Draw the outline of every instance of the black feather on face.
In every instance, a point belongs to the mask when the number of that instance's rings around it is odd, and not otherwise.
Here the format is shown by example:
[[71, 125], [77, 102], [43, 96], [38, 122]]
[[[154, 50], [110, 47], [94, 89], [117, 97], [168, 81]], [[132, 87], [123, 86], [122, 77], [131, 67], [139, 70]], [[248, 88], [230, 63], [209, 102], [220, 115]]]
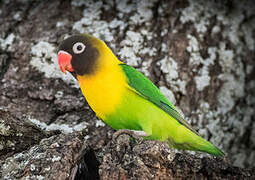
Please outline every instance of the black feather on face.
[[59, 47], [59, 51], [64, 51], [68, 53], [72, 56], [71, 64], [76, 74], [80, 75], [89, 74], [93, 73], [96, 67], [96, 62], [98, 58], [99, 54], [99, 52], [92, 44], [92, 39], [88, 36], [89, 37], [82, 35], [75, 35], [66, 39], [61, 43]]

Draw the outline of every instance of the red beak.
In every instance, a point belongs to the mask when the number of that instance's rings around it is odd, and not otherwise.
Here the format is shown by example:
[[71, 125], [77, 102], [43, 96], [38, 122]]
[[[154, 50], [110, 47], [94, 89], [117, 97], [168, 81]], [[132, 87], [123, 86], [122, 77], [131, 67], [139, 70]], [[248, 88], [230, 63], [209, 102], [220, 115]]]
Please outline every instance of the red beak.
[[66, 71], [73, 72], [74, 72], [74, 70], [71, 64], [72, 56], [68, 53], [66, 51], [62, 51], [62, 50], [58, 52], [58, 63], [60, 68], [62, 72], [66, 74]]

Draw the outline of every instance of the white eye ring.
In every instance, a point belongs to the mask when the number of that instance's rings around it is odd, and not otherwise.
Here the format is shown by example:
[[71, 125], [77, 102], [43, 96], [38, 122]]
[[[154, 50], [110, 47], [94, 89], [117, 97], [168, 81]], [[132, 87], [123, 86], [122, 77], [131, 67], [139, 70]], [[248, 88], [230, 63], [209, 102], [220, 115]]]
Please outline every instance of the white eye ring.
[[78, 42], [74, 44], [73, 47], [73, 51], [75, 54], [79, 54], [83, 52], [84, 51], [86, 46], [82, 43], [80, 42]]

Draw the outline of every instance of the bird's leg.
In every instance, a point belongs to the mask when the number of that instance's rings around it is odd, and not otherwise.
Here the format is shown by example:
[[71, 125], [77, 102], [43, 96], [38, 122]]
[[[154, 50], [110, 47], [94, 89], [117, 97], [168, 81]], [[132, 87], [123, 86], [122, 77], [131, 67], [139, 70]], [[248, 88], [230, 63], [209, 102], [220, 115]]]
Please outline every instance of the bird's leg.
[[117, 139], [119, 135], [123, 134], [127, 134], [135, 139], [138, 139], [139, 141], [143, 139], [143, 137], [145, 137], [150, 136], [144, 131], [130, 130], [126, 129], [122, 129], [117, 131], [113, 134], [112, 138], [115, 142], [116, 140]]

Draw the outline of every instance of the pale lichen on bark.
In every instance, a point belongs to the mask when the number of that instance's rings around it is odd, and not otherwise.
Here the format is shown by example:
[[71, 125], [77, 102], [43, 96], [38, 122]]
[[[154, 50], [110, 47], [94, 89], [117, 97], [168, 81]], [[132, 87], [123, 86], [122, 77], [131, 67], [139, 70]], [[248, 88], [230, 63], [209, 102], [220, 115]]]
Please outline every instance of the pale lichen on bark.
[[[205, 162], [224, 165], [222, 169], [216, 167], [218, 176], [225, 170], [238, 177], [234, 169], [229, 170], [224, 168], [231, 166], [223, 162], [208, 158], [202, 159], [187, 155], [170, 153], [167, 145], [148, 141], [138, 144], [122, 140], [116, 144], [110, 141], [113, 130], [97, 119], [86, 103], [71, 75], [65, 77], [58, 68], [57, 59], [57, 47], [63, 38], [76, 33], [89, 33], [105, 41], [119, 58], [126, 63], [135, 67], [153, 81], [173, 104], [184, 114], [185, 118], [195, 126], [204, 137], [224, 150], [234, 165], [250, 167], [254, 167], [255, 153], [255, 138], [254, 108], [255, 104], [254, 53], [255, 10], [253, 1], [198, 1], [194, 0], [182, 1], [131, 1], [127, 0], [115, 1], [92, 1], [74, 0], [70, 1], [17, 1], [17, 5], [11, 1], [4, 2], [0, 14], [0, 26], [2, 31], [0, 35], [0, 74], [1, 81], [0, 92], [0, 108], [4, 107], [17, 117], [26, 117], [45, 132], [56, 130], [66, 133], [74, 133], [67, 135], [62, 134], [59, 140], [66, 139], [68, 144], [75, 142], [82, 144], [81, 140], [86, 139], [92, 149], [102, 154], [101, 167], [100, 171], [102, 176], [108, 173], [116, 173], [112, 167], [121, 167], [121, 175], [132, 177], [127, 170], [135, 161], [138, 168], [133, 169], [134, 175], [142, 175], [139, 177], [152, 177], [158, 175], [176, 177], [184, 172], [188, 174], [200, 172], [193, 177], [208, 176]], [[32, 162], [37, 155], [39, 159], [43, 160], [36, 151], [58, 148], [51, 138], [42, 141], [54, 144], [49, 147], [39, 142], [39, 137], [37, 145], [31, 144], [24, 152], [21, 148], [19, 153], [0, 163], [4, 164], [2, 172], [11, 175], [12, 161], [18, 168], [36, 173], [40, 165]], [[10, 132], [7, 123], [0, 121], [0, 135], [9, 137]], [[13, 141], [0, 141], [0, 150], [4, 148], [19, 148], [13, 145]], [[57, 153], [46, 161], [53, 164], [63, 160]], [[192, 162], [196, 163], [193, 170], [178, 169], [178, 165], [184, 163], [185, 167], [193, 167]], [[87, 133], [77, 142], [78, 133], [73, 132], [82, 130]], [[43, 177], [53, 169], [45, 166], [42, 172], [46, 172]], [[124, 155], [123, 159], [115, 156], [117, 154]], [[65, 149], [64, 155], [68, 156], [69, 150]], [[32, 158], [30, 162], [26, 164], [26, 158]], [[39, 174], [30, 177], [42, 178]], [[251, 177], [246, 171], [247, 175], [241, 177]], [[17, 162], [20, 157], [22, 163]], [[121, 163], [124, 158], [125, 164]], [[119, 147], [114, 149], [115, 145]], [[145, 155], [143, 149], [146, 149]]]

